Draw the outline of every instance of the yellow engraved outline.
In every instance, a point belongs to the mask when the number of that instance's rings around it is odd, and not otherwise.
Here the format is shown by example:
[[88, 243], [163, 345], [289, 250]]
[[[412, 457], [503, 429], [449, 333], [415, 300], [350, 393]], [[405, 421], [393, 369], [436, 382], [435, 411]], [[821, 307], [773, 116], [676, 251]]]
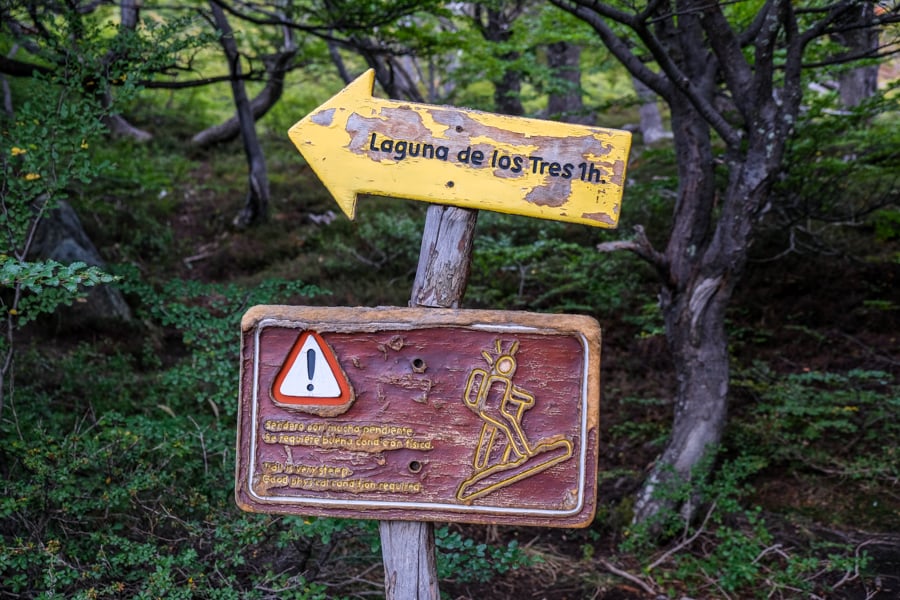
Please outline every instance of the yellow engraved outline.
[[[484, 421], [473, 456], [472, 465], [475, 473], [460, 484], [456, 492], [456, 498], [462, 502], [469, 503], [475, 499], [537, 474], [572, 457], [573, 453], [573, 443], [562, 436], [555, 436], [532, 447], [521, 425], [524, 412], [535, 405], [536, 400], [533, 394], [515, 385], [512, 380], [517, 367], [515, 355], [519, 348], [519, 342], [515, 340], [505, 352], [502, 348], [502, 340], [495, 339], [496, 359], [490, 352], [482, 351], [482, 356], [492, 369], [474, 368], [470, 371], [463, 397], [465, 405]], [[504, 434], [506, 443], [499, 460], [493, 466], [488, 463], [497, 442], [498, 430]], [[498, 406], [489, 406], [489, 398], [496, 383], [502, 388], [502, 397]], [[548, 452], [552, 454], [535, 464], [528, 465], [533, 459]], [[492, 481], [492, 476], [510, 472], [509, 476]], [[512, 453], [516, 458], [510, 460]]]

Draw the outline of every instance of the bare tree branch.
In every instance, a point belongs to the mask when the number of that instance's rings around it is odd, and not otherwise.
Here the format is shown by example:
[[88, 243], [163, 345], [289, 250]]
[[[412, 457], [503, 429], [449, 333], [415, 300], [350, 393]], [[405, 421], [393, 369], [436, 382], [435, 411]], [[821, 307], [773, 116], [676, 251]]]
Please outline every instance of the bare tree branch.
[[577, 0], [550, 0], [553, 4], [563, 9], [582, 19], [592, 27], [607, 47], [628, 70], [632, 74], [660, 96], [667, 100], [671, 99], [674, 89], [666, 79], [653, 71], [634, 53], [630, 44], [615, 33], [612, 28], [604, 21], [604, 17], [616, 22], [631, 26], [636, 20], [632, 16], [620, 11], [614, 10], [604, 5]]
[[53, 72], [53, 69], [45, 66], [18, 60], [0, 54], [0, 73], [16, 77], [30, 77], [36, 74], [49, 74]]
[[596, 247], [597, 252], [610, 252], [626, 250], [634, 253], [652, 265], [658, 270], [664, 271], [668, 269], [668, 263], [664, 255], [656, 250], [647, 237], [644, 228], [640, 225], [634, 226], [635, 238], [631, 240], [621, 240], [599, 243]]
[[[240, 126], [241, 134], [249, 171], [248, 193], [245, 205], [234, 220], [235, 226], [244, 227], [266, 218], [268, 212], [269, 194], [269, 184], [264, 155], [255, 129], [255, 125], [245, 87], [239, 78], [235, 77], [232, 83], [232, 91]], [[220, 42], [229, 64], [229, 72], [238, 76], [241, 72], [240, 57], [233, 31], [221, 6], [214, 0], [210, 0], [210, 7], [217, 29], [221, 32]]]
[[[678, 66], [670, 53], [648, 27], [649, 19], [640, 20], [637, 15], [625, 13], [602, 3], [585, 0], [550, 0], [553, 4], [577, 16], [592, 26], [606, 46], [631, 73], [671, 104], [675, 93], [684, 94], [698, 111], [729, 146], [737, 147], [743, 137], [741, 131], [733, 127], [692, 82], [691, 78]], [[656, 73], [649, 69], [640, 58], [635, 55], [629, 43], [622, 37], [616, 34], [605, 19], [626, 25], [637, 34], [661, 69], [663, 73]], [[640, 17], [647, 16], [645, 11]]]
[[[290, 64], [297, 53], [297, 48], [292, 30], [285, 27], [281, 29], [284, 37], [281, 49], [274, 55], [264, 59], [268, 75], [266, 84], [259, 94], [250, 101], [250, 111], [255, 122], [261, 118], [275, 105], [283, 94], [285, 77], [290, 68]], [[206, 129], [198, 133], [190, 141], [197, 146], [204, 147], [234, 139], [241, 133], [240, 117], [236, 114], [225, 122]]]
[[753, 70], [744, 57], [739, 39], [726, 19], [719, 3], [712, 3], [703, 1], [699, 4], [702, 11], [701, 22], [710, 44], [717, 57], [728, 86], [732, 93], [732, 99], [743, 115], [745, 120], [750, 113], [750, 105], [753, 96], [749, 93], [753, 77]]
[[611, 573], [633, 583], [642, 589], [646, 593], [650, 595], [655, 595], [659, 591], [654, 587], [649, 585], [640, 578], [613, 565], [604, 559], [600, 559], [599, 564], [605, 569]]

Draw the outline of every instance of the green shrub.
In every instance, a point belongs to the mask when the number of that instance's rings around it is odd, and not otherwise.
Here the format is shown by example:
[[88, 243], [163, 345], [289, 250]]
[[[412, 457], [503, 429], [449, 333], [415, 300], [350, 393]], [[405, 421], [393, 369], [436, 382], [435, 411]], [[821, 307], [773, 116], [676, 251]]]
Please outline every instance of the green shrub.
[[[14, 340], [16, 332], [41, 313], [48, 313], [79, 298], [84, 287], [111, 280], [101, 272], [78, 262], [68, 266], [30, 255], [40, 222], [62, 201], [110, 170], [111, 163], [94, 155], [99, 141], [106, 130], [103, 119], [114, 115], [119, 104], [135, 99], [139, 83], [156, 67], [167, 65], [170, 55], [205, 41], [199, 36], [180, 35], [180, 21], [133, 30], [121, 28], [98, 13], [57, 7], [51, 18], [42, 19], [40, 35], [34, 36], [26, 46], [46, 68], [18, 81], [7, 91], [14, 110], [0, 112], [0, 227], [2, 271], [0, 275], [0, 305], [5, 317], [0, 323], [0, 415], [14, 370]], [[27, 7], [12, 5], [6, 8], [16, 19]]]
[[104, 171], [106, 165], [92, 160], [90, 147], [105, 129], [99, 119], [108, 112], [93, 98], [85, 97], [80, 88], [81, 77], [92, 77], [91, 65], [80, 64], [70, 79], [47, 74], [36, 76], [22, 86], [27, 99], [18, 106], [14, 117], [4, 113], [0, 114], [0, 237], [0, 305], [4, 317], [0, 322], [0, 415], [8, 390], [14, 362], [13, 341], [17, 330], [38, 316], [75, 301], [85, 286], [110, 279], [97, 269], [78, 263], [69, 266], [30, 256], [40, 221], [67, 196], [71, 186], [87, 183]]
[[0, 425], [0, 591], [17, 597], [130, 598], [262, 598], [271, 597], [313, 599], [338, 597], [341, 593], [314, 579], [331, 581], [328, 558], [339, 553], [346, 561], [340, 569], [377, 562], [375, 528], [369, 523], [323, 519], [311, 520], [240, 513], [233, 501], [234, 425], [219, 414], [235, 415], [240, 318], [249, 303], [284, 301], [292, 297], [322, 293], [318, 288], [294, 282], [267, 282], [252, 289], [173, 280], [157, 288], [124, 273], [123, 288], [144, 301], [136, 312], [144, 319], [147, 340], [166, 330], [176, 331], [184, 345], [173, 358], [149, 341], [142, 353], [130, 354], [88, 343], [67, 351], [34, 349], [21, 353], [16, 396]]
[[895, 416], [900, 413], [900, 388], [889, 373], [880, 371], [856, 370], [840, 373], [808, 370], [799, 373], [779, 375], [759, 363], [754, 369], [736, 376], [735, 385], [752, 393], [757, 399], [749, 419], [743, 422], [735, 435], [743, 446], [767, 457], [770, 461], [792, 464], [850, 480], [864, 480], [870, 483], [893, 484], [900, 478], [900, 462], [897, 455], [897, 447], [884, 441], [900, 438], [900, 424]]
[[[899, 183], [896, 175], [900, 160], [900, 129], [897, 125], [897, 117], [900, 112], [899, 80], [894, 80], [857, 106], [849, 109], [840, 105], [837, 93], [805, 96], [808, 108], [797, 122], [798, 135], [794, 136], [787, 148], [785, 173], [776, 186], [772, 203], [776, 208], [767, 217], [773, 235], [779, 237], [785, 249], [802, 254], [854, 254], [858, 256], [876, 255], [886, 246], [885, 242], [896, 239]], [[850, 232], [864, 227], [868, 235], [862, 236]]]
[[410, 279], [415, 272], [421, 243], [423, 220], [420, 215], [415, 215], [395, 205], [390, 205], [387, 210], [371, 210], [352, 225], [352, 232], [346, 236], [333, 237], [323, 242], [329, 252], [324, 266], [332, 270], [368, 273], [374, 271], [409, 275]]
[[[854, 553], [852, 548], [845, 545], [794, 547], [776, 541], [759, 507], [745, 508], [744, 502], [753, 489], [749, 482], [750, 477], [767, 465], [764, 459], [746, 455], [722, 463], [713, 475], [708, 475], [699, 481], [672, 483], [656, 490], [657, 497], [674, 499], [680, 504], [688, 501], [702, 509], [700, 522], [687, 521], [674, 511], [662, 511], [651, 520], [637, 524], [626, 530], [620, 550], [635, 556], [643, 565], [643, 575], [656, 587], [675, 597], [683, 593], [696, 597], [780, 598], [785, 599], [832, 593], [832, 582], [841, 580], [843, 575], [857, 574], [866, 567], [866, 556]], [[709, 464], [716, 456], [710, 452], [697, 473], [710, 473]], [[659, 531], [670, 541], [661, 550], [658, 545]]]
[[484, 212], [479, 218], [479, 233], [475, 237], [472, 270], [467, 299], [477, 305], [494, 309], [522, 309], [555, 312], [591, 313], [611, 317], [626, 306], [638, 294], [643, 281], [640, 268], [625, 268], [626, 262], [634, 259], [621, 253], [605, 254], [597, 251], [585, 232], [581, 231], [582, 240], [574, 239], [569, 228], [562, 223], [538, 221]]
[[[197, 404], [189, 408], [196, 411], [197, 406], [211, 407], [216, 414], [223, 409], [228, 416], [236, 414], [233, 385], [237, 382], [239, 362], [239, 346], [237, 341], [240, 319], [247, 308], [257, 304], [270, 303], [279, 298], [285, 299], [310, 298], [325, 293], [321, 288], [298, 281], [267, 280], [251, 288], [244, 288], [235, 284], [215, 284], [186, 280], [170, 280], [158, 288], [136, 277], [124, 277], [121, 288], [129, 296], [142, 299], [137, 315], [162, 328], [174, 328], [179, 334], [184, 345], [190, 351], [190, 360], [180, 361], [173, 366], [158, 373], [156, 384], [145, 390], [144, 402], [169, 406], [174, 400], [181, 402], [190, 398]], [[144, 361], [155, 362], [158, 349], [151, 345], [145, 349]]]
[[458, 531], [452, 531], [447, 527], [438, 527], [435, 532], [435, 542], [437, 550], [437, 568], [439, 578], [459, 583], [474, 582], [486, 583], [499, 574], [533, 565], [537, 558], [523, 552], [515, 539], [504, 546], [495, 546], [465, 537]]

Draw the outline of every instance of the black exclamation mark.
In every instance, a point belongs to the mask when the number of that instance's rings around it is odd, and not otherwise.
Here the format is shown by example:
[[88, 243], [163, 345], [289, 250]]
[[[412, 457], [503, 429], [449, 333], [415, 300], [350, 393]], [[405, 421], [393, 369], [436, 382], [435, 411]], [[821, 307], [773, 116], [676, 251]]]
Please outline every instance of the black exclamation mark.
[[313, 391], [314, 387], [312, 380], [314, 378], [316, 358], [316, 351], [310, 348], [307, 352], [307, 363], [308, 377], [310, 382], [307, 386], [307, 391]]

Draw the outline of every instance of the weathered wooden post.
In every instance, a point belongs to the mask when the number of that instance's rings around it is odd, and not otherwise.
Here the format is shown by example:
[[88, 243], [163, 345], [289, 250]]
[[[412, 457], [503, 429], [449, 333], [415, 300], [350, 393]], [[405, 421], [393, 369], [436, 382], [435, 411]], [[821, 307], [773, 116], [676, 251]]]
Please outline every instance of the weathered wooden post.
[[[428, 208], [422, 240], [419, 262], [409, 304], [413, 307], [458, 308], [467, 286], [477, 211], [446, 206], [435, 205]], [[380, 521], [380, 530], [385, 576], [385, 593], [388, 600], [414, 599], [423, 600], [439, 600], [439, 593], [435, 560], [434, 527], [430, 522]]]
[[606, 227], [616, 226], [631, 135], [625, 132], [372, 98], [373, 73], [369, 71], [290, 129], [290, 137], [350, 219], [355, 216], [357, 195], [362, 192], [428, 201], [438, 205], [429, 208], [410, 308], [371, 308], [260, 306], [251, 308], [242, 319], [241, 379], [235, 492], [238, 505], [247, 511], [379, 519], [387, 596], [390, 600], [435, 600], [439, 597], [432, 521], [584, 528], [592, 522], [595, 510], [598, 443], [600, 330], [597, 321], [583, 316], [458, 309], [468, 278], [477, 208]]

